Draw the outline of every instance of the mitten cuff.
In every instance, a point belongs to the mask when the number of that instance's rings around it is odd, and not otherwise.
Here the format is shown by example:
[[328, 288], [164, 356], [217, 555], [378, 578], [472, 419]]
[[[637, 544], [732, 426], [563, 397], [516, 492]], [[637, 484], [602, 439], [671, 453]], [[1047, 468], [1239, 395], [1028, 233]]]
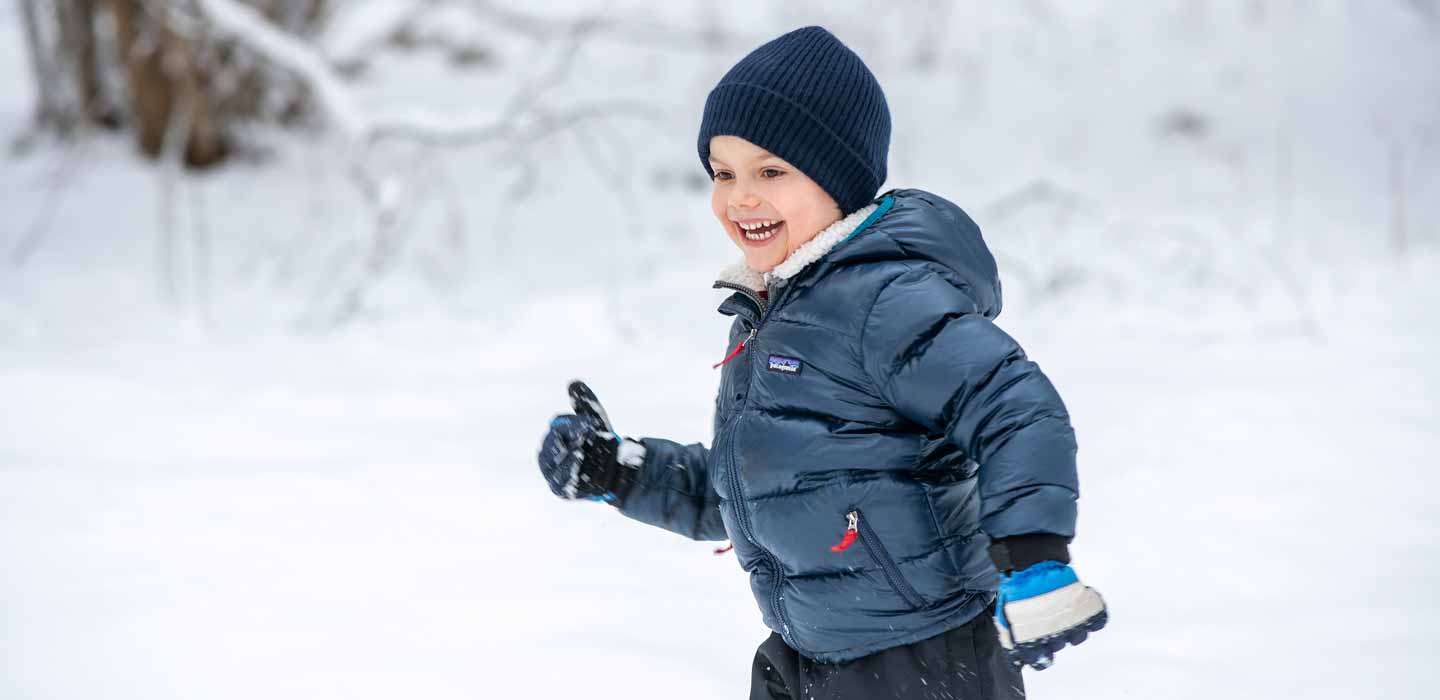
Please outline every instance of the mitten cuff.
[[622, 508], [636, 482], [648, 456], [645, 445], [638, 440], [626, 437], [618, 439], [614, 465], [610, 467], [612, 471], [609, 493], [613, 496], [607, 501], [618, 508]]
[[642, 441], [627, 437], [622, 439], [617, 448], [616, 461], [622, 465], [638, 469], [642, 467], [646, 458], [646, 448]]
[[1068, 543], [1071, 538], [1047, 533], [1035, 533], [1007, 537], [993, 540], [988, 551], [991, 559], [999, 572], [1006, 573], [1017, 570], [1022, 570], [1042, 561], [1057, 561], [1067, 565], [1070, 561]]

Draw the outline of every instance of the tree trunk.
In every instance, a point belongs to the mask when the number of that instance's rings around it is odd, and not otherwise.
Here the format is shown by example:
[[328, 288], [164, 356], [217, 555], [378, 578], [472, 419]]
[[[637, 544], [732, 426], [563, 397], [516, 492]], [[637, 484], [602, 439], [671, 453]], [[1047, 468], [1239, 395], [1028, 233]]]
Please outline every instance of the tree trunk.
[[177, 78], [180, 100], [180, 113], [174, 116], [186, 119], [188, 129], [184, 157], [185, 164], [190, 167], [203, 168], [218, 164], [228, 155], [230, 149], [222, 116], [216, 113], [212, 96], [211, 72], [217, 69], [215, 61], [204, 61], [208, 57], [213, 57], [215, 52], [203, 50], [191, 42], [172, 35], [169, 48], [176, 58], [175, 65], [180, 68]]
[[[35, 117], [36, 129], [68, 134], [88, 125], [132, 128], [140, 151], [150, 158], [164, 158], [169, 133], [185, 165], [198, 168], [221, 163], [231, 151], [230, 125], [247, 121], [290, 123], [307, 112], [308, 92], [293, 78], [268, 66], [257, 54], [233, 40], [210, 34], [204, 21], [187, 23], [183, 35], [171, 23], [180, 19], [171, 11], [192, 8], [182, 0], [18, 0], [37, 96]], [[313, 32], [323, 20], [328, 6], [324, 0], [245, 0], [281, 28], [300, 35]], [[96, 22], [104, 12], [112, 22]]]
[[21, 15], [36, 91], [36, 103], [33, 120], [37, 128], [64, 132], [68, 130], [64, 120], [64, 112], [58, 96], [55, 64], [56, 48], [45, 36], [36, 7], [36, 0], [20, 0]]
[[117, 45], [124, 64], [131, 111], [141, 152], [152, 158], [159, 158], [164, 149], [165, 136], [174, 102], [171, 86], [164, 69], [164, 38], [161, 28], [144, 26], [140, 0], [105, 0], [115, 19]]
[[64, 43], [74, 65], [80, 112], [88, 123], [109, 128], [118, 128], [120, 121], [115, 106], [104, 91], [100, 70], [96, 29], [96, 0], [67, 0], [71, 8], [64, 33], [69, 37]]

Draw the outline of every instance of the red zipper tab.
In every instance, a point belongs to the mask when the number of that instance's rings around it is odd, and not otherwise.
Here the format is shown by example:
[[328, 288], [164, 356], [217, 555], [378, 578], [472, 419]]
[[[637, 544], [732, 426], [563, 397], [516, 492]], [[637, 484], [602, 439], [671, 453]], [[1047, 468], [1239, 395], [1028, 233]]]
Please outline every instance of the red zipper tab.
[[847, 514], [847, 528], [841, 541], [830, 548], [832, 552], [842, 552], [853, 544], [858, 536], [858, 515], [856, 511], [852, 511]]
[[712, 551], [715, 555], [719, 556], [723, 555], [733, 549], [733, 543], [727, 541], [727, 544], [723, 547], [716, 548]]
[[712, 366], [712, 368], [718, 368], [732, 359], [742, 352], [748, 342], [755, 337], [757, 333], [757, 329], [752, 328], [747, 338], [741, 341], [734, 350], [721, 361]]

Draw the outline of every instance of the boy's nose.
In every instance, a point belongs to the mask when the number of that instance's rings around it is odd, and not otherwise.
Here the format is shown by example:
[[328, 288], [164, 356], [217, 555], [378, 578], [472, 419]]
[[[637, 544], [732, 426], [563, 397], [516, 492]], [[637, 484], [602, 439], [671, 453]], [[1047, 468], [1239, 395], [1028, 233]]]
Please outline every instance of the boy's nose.
[[731, 188], [730, 199], [729, 203], [732, 209], [752, 209], [758, 206], [760, 202], [758, 196], [749, 188], [738, 186]]

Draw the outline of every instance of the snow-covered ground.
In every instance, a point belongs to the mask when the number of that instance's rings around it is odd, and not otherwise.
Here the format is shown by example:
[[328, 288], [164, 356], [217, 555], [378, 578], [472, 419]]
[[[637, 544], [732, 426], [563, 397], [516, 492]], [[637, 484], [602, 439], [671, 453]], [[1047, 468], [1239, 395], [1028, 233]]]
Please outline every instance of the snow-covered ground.
[[[720, 317], [699, 300], [689, 309], [715, 337], [669, 332], [669, 323], [644, 314], [644, 298], [680, 287], [704, 288], [708, 270], [697, 268], [626, 298], [638, 327], [629, 338], [617, 334], [604, 306], [581, 294], [534, 303], [511, 328], [366, 329], [321, 339], [160, 338], [98, 347], [0, 349], [0, 394], [7, 398], [0, 434], [0, 684], [10, 698], [675, 697], [743, 697], [750, 653], [764, 635], [742, 573], [728, 555], [619, 517], [603, 505], [564, 503], [549, 495], [533, 464], [541, 429], [564, 405], [564, 382], [574, 375], [589, 379], [625, 433], [706, 441]], [[1323, 336], [1184, 337], [1041, 315], [1009, 323], [1064, 391], [1080, 432], [1084, 491], [1076, 567], [1113, 605], [1113, 626], [1028, 680], [1035, 698], [1425, 697], [1435, 681], [1440, 509], [1436, 471], [1436, 285], [1427, 280], [1354, 299], [1322, 322]]]
[[[178, 305], [159, 302], [155, 249], [161, 177], [108, 137], [0, 163], [0, 254], [48, 220], [44, 242], [24, 266], [0, 266], [0, 698], [743, 698], [753, 649], [766, 633], [734, 557], [614, 515], [605, 505], [559, 502], [544, 488], [533, 454], [572, 377], [587, 379], [624, 433], [706, 441], [725, 326], [710, 279], [736, 253], [708, 225], [704, 194], [678, 184], [694, 163], [691, 113], [725, 62], [691, 55], [643, 76], [673, 86], [667, 121], [634, 149], [629, 190], [612, 190], [570, 145], [544, 145], [535, 194], [511, 211], [501, 207], [515, 172], [483, 151], [448, 154], [438, 180], [456, 191], [426, 202], [405, 257], [359, 320], [332, 331], [294, 331], [330, 261], [361, 240], [368, 224], [342, 173], [326, 167], [324, 142], [267, 134], [278, 155], [177, 184], [179, 231], [205, 221], [213, 259], [205, 285], [181, 274]], [[1109, 25], [1120, 5], [1094, 2], [1067, 18], [996, 12], [971, 17], [988, 61], [912, 80], [902, 50], [875, 61], [898, 118], [892, 184], [941, 191], [974, 212], [1001, 257], [1008, 304], [1001, 320], [1061, 388], [1079, 433], [1083, 492], [1075, 568], [1112, 606], [1112, 626], [1027, 680], [1033, 698], [1424, 698], [1440, 683], [1440, 475], [1440, 362], [1440, 264], [1434, 135], [1414, 131], [1407, 216], [1417, 243], [1402, 257], [1386, 247], [1389, 192], [1372, 109], [1407, 127], [1435, 124], [1440, 82], [1435, 41], [1397, 16], [1336, 2], [1297, 19], [1267, 3], [1298, 35], [1273, 46], [1248, 18], [1222, 41], [1227, 13], [1166, 20], [1141, 40]], [[421, 55], [377, 64], [373, 98], [455, 100]], [[1210, 124], [1199, 139], [1146, 135], [1175, 108], [1195, 106]], [[25, 117], [24, 90], [0, 90], [0, 135], [18, 133]], [[444, 202], [459, 202], [470, 247], [446, 248]], [[1109, 66], [1140, 85], [1129, 97], [1075, 97], [1106, 83]], [[24, 85], [20, 51], [0, 50], [0, 85]], [[1214, 28], [1164, 50], [1182, 20]], [[1327, 105], [1328, 80], [1371, 98]], [[1057, 91], [1020, 96], [1015, 77], [1031, 75]], [[0, 10], [0, 46], [17, 47], [10, 8]], [[1287, 162], [1270, 138], [1287, 123], [1295, 147]], [[605, 54], [595, 71], [638, 58]], [[1168, 67], [1215, 75], [1178, 81]], [[1123, 103], [1113, 125], [1100, 105]]]

